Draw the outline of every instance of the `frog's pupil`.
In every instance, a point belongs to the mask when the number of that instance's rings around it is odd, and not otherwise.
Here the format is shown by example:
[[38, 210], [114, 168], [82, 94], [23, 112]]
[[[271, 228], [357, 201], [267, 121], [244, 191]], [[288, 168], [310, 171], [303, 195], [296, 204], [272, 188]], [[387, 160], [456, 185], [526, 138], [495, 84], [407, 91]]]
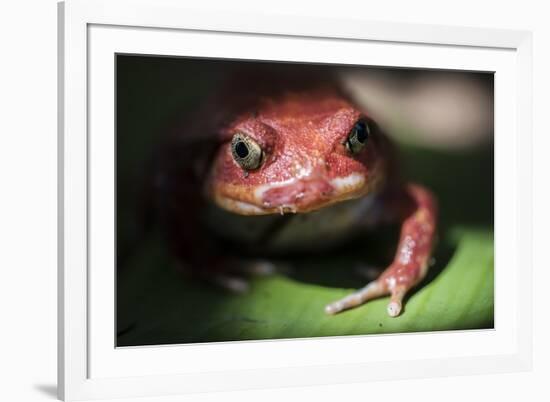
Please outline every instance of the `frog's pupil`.
[[239, 158], [245, 158], [248, 154], [249, 153], [248, 148], [244, 142], [240, 141], [235, 145], [235, 151]]
[[357, 140], [361, 143], [363, 143], [367, 140], [368, 134], [365, 123], [361, 122], [357, 122], [355, 126]]

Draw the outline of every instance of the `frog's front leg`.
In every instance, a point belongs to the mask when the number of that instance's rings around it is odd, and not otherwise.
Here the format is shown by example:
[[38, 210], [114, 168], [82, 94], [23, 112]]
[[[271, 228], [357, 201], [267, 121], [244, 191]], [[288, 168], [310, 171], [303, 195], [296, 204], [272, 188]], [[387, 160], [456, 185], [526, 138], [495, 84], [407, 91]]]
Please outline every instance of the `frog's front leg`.
[[424, 278], [427, 272], [430, 258], [435, 239], [437, 206], [433, 195], [426, 189], [418, 185], [407, 185], [401, 195], [394, 194], [390, 195], [388, 201], [390, 213], [400, 218], [402, 222], [399, 242], [396, 254], [392, 263], [380, 276], [377, 280], [369, 283], [364, 287], [340, 300], [334, 302], [326, 306], [325, 311], [329, 314], [335, 314], [347, 309], [358, 306], [372, 299], [387, 295], [392, 295], [387, 308], [388, 314], [393, 317], [398, 316], [402, 309], [402, 301], [407, 292]]

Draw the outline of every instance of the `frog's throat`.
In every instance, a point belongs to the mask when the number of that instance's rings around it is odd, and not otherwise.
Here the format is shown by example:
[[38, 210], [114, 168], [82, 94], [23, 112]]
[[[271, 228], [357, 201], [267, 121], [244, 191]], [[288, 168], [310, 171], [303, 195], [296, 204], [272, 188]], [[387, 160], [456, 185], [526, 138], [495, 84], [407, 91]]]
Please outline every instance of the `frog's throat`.
[[305, 213], [317, 210], [333, 204], [363, 196], [371, 192], [376, 183], [369, 183], [364, 175], [359, 173], [353, 173], [347, 176], [334, 178], [328, 181], [295, 179], [282, 182], [259, 185], [254, 188], [247, 186], [227, 184], [217, 185], [212, 192], [212, 197], [215, 203], [220, 207], [231, 212], [242, 215], [259, 215], [293, 213]]

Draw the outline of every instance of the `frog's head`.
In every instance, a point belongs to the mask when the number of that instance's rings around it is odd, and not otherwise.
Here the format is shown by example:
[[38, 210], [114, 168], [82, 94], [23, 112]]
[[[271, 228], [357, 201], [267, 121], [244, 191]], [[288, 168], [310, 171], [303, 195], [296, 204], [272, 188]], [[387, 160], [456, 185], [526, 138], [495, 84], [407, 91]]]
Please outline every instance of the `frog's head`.
[[281, 96], [261, 99], [253, 110], [241, 114], [223, 128], [221, 136], [223, 141], [215, 156], [209, 175], [207, 187], [210, 198], [219, 206], [234, 213], [245, 215], [259, 215], [277, 213], [299, 213], [313, 211], [338, 202], [363, 196], [375, 190], [384, 178], [384, 160], [381, 142], [373, 121], [359, 110], [343, 95], [329, 88], [298, 92], [283, 92]]

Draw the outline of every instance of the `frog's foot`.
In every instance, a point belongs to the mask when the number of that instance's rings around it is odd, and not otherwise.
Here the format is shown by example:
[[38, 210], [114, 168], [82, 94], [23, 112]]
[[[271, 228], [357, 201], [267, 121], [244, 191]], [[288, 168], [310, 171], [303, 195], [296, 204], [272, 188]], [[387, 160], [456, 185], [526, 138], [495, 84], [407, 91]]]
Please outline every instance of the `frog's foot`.
[[199, 266], [179, 261], [175, 265], [177, 271], [184, 276], [200, 280], [204, 282], [235, 294], [241, 294], [246, 292], [250, 289], [249, 280], [252, 277], [261, 277], [273, 275], [279, 272], [287, 271], [284, 266], [277, 265], [267, 260], [259, 259], [244, 259], [221, 258], [210, 260], [203, 265]]
[[239, 294], [246, 293], [249, 289], [249, 283], [246, 279], [235, 276], [233, 276], [219, 273], [214, 275], [209, 280], [214, 284], [232, 293]]
[[332, 315], [363, 304], [369, 300], [385, 295], [385, 291], [379, 282], [375, 281], [368, 284], [364, 287], [353, 293], [337, 301], [328, 304], [325, 308], [325, 313]]
[[385, 270], [378, 279], [369, 283], [364, 287], [349, 295], [341, 299], [329, 304], [325, 308], [325, 312], [332, 315], [361, 305], [370, 300], [384, 296], [390, 295], [390, 301], [387, 307], [388, 314], [392, 317], [398, 316], [402, 310], [403, 299], [408, 291], [413, 287], [425, 276], [426, 268], [420, 268], [416, 264], [406, 265], [394, 264]]
[[368, 284], [363, 288], [341, 299], [326, 306], [325, 311], [329, 314], [335, 314], [347, 309], [361, 305], [370, 300], [381, 296], [390, 295], [390, 301], [387, 307], [387, 311], [390, 316], [395, 317], [401, 313], [403, 300], [407, 292], [424, 278], [428, 269], [432, 249], [435, 241], [436, 209], [435, 199], [428, 191], [417, 185], [409, 185], [405, 191], [412, 206], [411, 211], [407, 208], [407, 216], [402, 220], [400, 238], [395, 257], [393, 262], [381, 275], [378, 279]]
[[190, 279], [197, 279], [209, 284], [225, 290], [232, 293], [245, 293], [250, 288], [247, 280], [236, 275], [230, 274], [218, 264], [213, 264], [202, 269], [194, 268], [194, 266], [179, 261], [175, 265], [176, 271]]
[[273, 263], [266, 260], [259, 259], [255, 260], [248, 260], [240, 262], [235, 266], [235, 270], [249, 275], [256, 276], [270, 276], [278, 272], [277, 266]]
[[329, 304], [325, 308], [325, 312], [328, 314], [333, 315], [348, 309], [354, 308], [363, 304], [370, 300], [390, 294], [391, 298], [386, 310], [390, 316], [395, 317], [399, 315], [402, 309], [402, 302], [407, 290], [405, 287], [401, 286], [396, 287], [391, 291], [379, 281], [373, 281], [357, 291], [339, 300]]
[[271, 262], [266, 260], [254, 259], [256, 260], [237, 260], [227, 261], [227, 265], [223, 268], [223, 272], [213, 272], [208, 279], [214, 284], [230, 292], [239, 294], [247, 292], [250, 288], [249, 283], [249, 277], [261, 277], [273, 275], [278, 272], [277, 266]]

